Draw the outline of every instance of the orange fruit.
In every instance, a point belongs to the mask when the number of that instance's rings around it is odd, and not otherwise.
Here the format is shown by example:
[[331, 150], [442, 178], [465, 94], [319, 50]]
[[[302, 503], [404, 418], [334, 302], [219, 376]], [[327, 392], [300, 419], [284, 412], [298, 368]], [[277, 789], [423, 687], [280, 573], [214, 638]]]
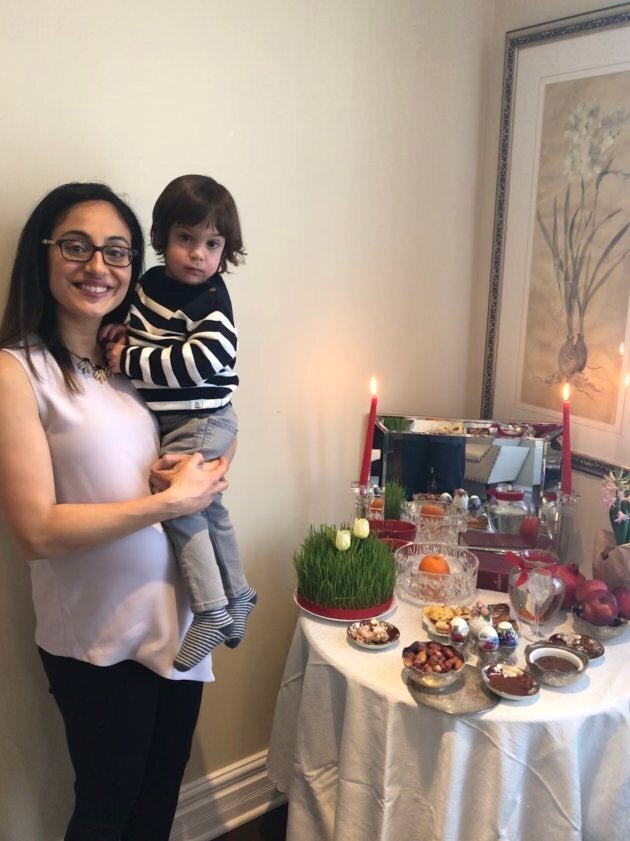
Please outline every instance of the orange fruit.
[[421, 515], [426, 516], [430, 516], [438, 518], [442, 518], [444, 516], [444, 512], [443, 508], [439, 505], [435, 503], [423, 503], [420, 511]]
[[447, 560], [441, 554], [428, 554], [423, 557], [418, 567], [420, 571], [428, 573], [439, 574], [450, 574], [450, 569]]

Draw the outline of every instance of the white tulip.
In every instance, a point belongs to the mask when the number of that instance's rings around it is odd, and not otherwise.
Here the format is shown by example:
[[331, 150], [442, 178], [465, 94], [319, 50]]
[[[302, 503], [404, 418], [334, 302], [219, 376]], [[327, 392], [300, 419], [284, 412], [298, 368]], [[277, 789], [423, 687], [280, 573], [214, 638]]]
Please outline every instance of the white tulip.
[[357, 538], [364, 539], [368, 537], [370, 529], [368, 520], [364, 518], [355, 518], [353, 526], [353, 533]]
[[335, 541], [336, 548], [340, 551], [345, 551], [349, 549], [351, 544], [351, 534], [349, 530], [337, 530]]

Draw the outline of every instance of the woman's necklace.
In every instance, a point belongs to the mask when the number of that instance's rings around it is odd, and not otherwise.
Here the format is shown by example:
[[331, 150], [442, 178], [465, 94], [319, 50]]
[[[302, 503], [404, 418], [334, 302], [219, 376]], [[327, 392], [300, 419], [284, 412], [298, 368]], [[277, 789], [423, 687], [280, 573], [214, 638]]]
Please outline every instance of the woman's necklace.
[[109, 365], [100, 365], [93, 362], [87, 357], [82, 357], [67, 349], [71, 357], [76, 360], [77, 367], [83, 376], [88, 377], [92, 377], [98, 382], [104, 384], [113, 371]]

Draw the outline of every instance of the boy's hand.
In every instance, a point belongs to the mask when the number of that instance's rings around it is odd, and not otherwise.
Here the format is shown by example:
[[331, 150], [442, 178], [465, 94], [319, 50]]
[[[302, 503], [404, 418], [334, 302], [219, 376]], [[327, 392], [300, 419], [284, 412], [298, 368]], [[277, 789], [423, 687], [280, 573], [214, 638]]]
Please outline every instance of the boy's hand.
[[99, 342], [108, 343], [106, 342], [114, 343], [121, 342], [125, 343], [127, 338], [127, 330], [124, 324], [109, 324], [100, 328], [98, 335]]
[[121, 373], [120, 363], [120, 359], [122, 352], [126, 346], [124, 342], [110, 342], [105, 345], [105, 352], [107, 360], [112, 372], [117, 374]]

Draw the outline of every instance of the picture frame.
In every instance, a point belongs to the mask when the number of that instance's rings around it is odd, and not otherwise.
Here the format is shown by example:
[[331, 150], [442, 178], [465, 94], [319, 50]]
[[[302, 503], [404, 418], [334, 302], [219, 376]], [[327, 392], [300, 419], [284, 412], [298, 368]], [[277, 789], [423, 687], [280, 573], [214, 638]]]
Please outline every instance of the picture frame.
[[561, 419], [564, 382], [570, 386], [572, 468], [601, 477], [616, 466], [630, 466], [630, 35], [630, 2], [509, 32], [506, 38], [495, 215], [481, 409], [481, 418], [531, 418], [551, 421]]

